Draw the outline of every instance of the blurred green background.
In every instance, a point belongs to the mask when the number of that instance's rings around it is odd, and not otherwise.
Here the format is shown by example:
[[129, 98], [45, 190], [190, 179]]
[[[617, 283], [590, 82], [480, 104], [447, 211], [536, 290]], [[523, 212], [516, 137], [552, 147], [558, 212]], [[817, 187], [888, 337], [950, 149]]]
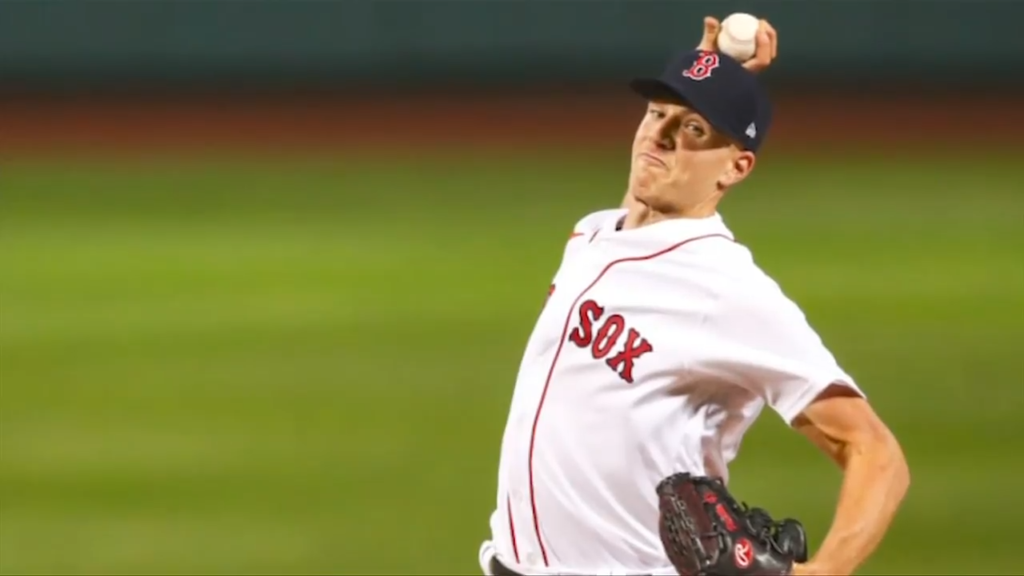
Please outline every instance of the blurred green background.
[[[0, 574], [474, 574], [494, 500], [500, 438], [519, 360], [572, 226], [583, 214], [620, 203], [628, 165], [623, 113], [591, 106], [578, 119], [564, 93], [537, 117], [530, 114], [554, 77], [619, 86], [623, 76], [659, 68], [670, 46], [695, 44], [701, 15], [743, 9], [768, 16], [780, 32], [780, 60], [772, 88], [796, 91], [753, 177], [726, 200], [722, 213], [739, 238], [797, 302], [903, 443], [912, 469], [912, 488], [894, 526], [863, 574], [1023, 574], [1024, 566], [1014, 533], [1024, 508], [1024, 197], [1020, 181], [1019, 106], [972, 105], [982, 86], [1009, 102], [1008, 71], [1024, 66], [1019, 35], [997, 32], [1024, 13], [1016, 2], [717, 2], [531, 1], [467, 2], [220, 0], [193, 3], [41, 2], [0, 2], [0, 144]], [[302, 88], [366, 93], [374, 83], [395, 86], [396, 77], [436, 94], [457, 86], [536, 83], [529, 107], [426, 119], [413, 98], [344, 115], [323, 107], [335, 146], [269, 151], [187, 142], [175, 127], [205, 128], [220, 121], [240, 145], [266, 133], [230, 123], [230, 98], [194, 117], [186, 111], [149, 125], [142, 107], [112, 118], [62, 104], [67, 96], [143, 93], [174, 101], [180, 94], [233, 86], [240, 103], [248, 90], [287, 93]], [[733, 487], [744, 500], [805, 521], [815, 547], [829, 525], [841, 473], [769, 411], [748, 435], [733, 469]], [[415, 126], [455, 140], [467, 118], [495, 142], [562, 117], [615, 139], [558, 133], [536, 145], [489, 147], [476, 140], [436, 150]], [[858, 99], [892, 89], [892, 78], [918, 86], [892, 110]], [[970, 91], [927, 121], [919, 111], [932, 97], [959, 87]], [[141, 152], [131, 142], [142, 133], [151, 142], [174, 136], [175, 147]], [[911, 35], [898, 35], [923, 3], [936, 9]], [[289, 133], [325, 137], [320, 127], [301, 123]], [[934, 147], [899, 139], [923, 129]], [[815, 94], [854, 84], [842, 100]], [[442, 31], [419, 25], [428, 16]], [[814, 144], [800, 140], [818, 128]]]
[[[0, 202], [0, 378], [3, 387], [0, 408], [0, 569], [5, 573], [476, 573], [476, 547], [487, 534], [503, 420], [520, 355], [571, 225], [582, 213], [617, 202], [626, 162], [616, 153], [513, 156], [438, 155], [396, 165], [369, 158], [316, 158], [275, 162], [245, 160], [13, 161], [5, 164]], [[799, 303], [901, 438], [913, 470], [913, 488], [892, 532], [864, 574], [1020, 573], [1020, 554], [1010, 534], [1022, 508], [1021, 475], [1024, 314], [1024, 201], [1009, 157], [899, 158], [788, 154], [764, 161], [757, 177], [729, 199], [723, 211], [734, 230]], [[804, 519], [817, 543], [826, 529], [840, 478], [833, 466], [769, 412], [749, 435], [734, 469], [735, 489], [745, 499]]]

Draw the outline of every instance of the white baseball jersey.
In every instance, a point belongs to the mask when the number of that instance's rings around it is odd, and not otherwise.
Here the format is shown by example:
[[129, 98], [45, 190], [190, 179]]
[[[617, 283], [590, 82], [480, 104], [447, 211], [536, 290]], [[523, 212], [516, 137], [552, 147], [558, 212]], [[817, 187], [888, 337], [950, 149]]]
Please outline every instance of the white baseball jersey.
[[572, 233], [546, 302], [529, 340], [520, 366], [501, 449], [496, 508], [490, 519], [492, 538], [481, 547], [480, 561], [485, 570], [492, 554], [512, 570], [527, 574], [675, 574], [658, 535], [656, 484], [676, 471], [727, 477], [727, 465], [736, 457], [742, 436], [767, 404], [788, 423], [832, 382], [860, 391], [807, 322], [802, 312], [755, 263], [748, 249], [736, 242], [721, 217], [667, 220], [635, 229], [615, 230], [626, 210], [605, 210], [582, 218]]

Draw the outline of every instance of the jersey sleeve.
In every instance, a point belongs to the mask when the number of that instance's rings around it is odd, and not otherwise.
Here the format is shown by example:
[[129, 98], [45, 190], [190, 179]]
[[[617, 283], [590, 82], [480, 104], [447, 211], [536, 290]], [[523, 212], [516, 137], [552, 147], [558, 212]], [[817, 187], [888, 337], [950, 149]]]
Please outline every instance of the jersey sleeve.
[[851, 376], [845, 372], [797, 305], [785, 295], [771, 279], [761, 279], [732, 294], [722, 296], [706, 320], [711, 342], [704, 362], [698, 366], [713, 376], [739, 385], [760, 396], [789, 425], [823, 391], [832, 384], [844, 386], [861, 396], [865, 396]]

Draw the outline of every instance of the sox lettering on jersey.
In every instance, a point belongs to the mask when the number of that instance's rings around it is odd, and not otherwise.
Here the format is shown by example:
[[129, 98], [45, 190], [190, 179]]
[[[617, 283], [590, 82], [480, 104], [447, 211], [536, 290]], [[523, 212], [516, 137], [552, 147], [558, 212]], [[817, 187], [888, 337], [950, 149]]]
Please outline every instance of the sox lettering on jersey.
[[601, 360], [610, 354], [625, 332], [627, 338], [615, 355], [605, 360], [605, 364], [614, 371], [627, 383], [634, 383], [633, 371], [636, 360], [654, 349], [651, 344], [636, 328], [627, 327], [625, 318], [619, 314], [612, 314], [602, 322], [595, 333], [594, 326], [603, 316], [606, 309], [593, 300], [586, 300], [580, 305], [578, 313], [578, 324], [570, 334], [568, 339], [579, 348], [589, 348], [594, 359]]

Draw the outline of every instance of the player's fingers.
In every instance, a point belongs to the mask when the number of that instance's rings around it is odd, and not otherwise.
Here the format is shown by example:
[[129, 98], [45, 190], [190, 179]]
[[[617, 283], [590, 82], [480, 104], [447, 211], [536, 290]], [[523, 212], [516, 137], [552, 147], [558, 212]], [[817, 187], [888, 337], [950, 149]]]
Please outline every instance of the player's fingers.
[[759, 72], [768, 67], [772, 59], [772, 52], [771, 41], [769, 37], [763, 21], [758, 31], [756, 39], [756, 47], [754, 56], [742, 64], [748, 69], [755, 72]]
[[720, 22], [714, 17], [708, 16], [704, 18], [704, 29], [701, 41], [697, 48], [700, 50], [713, 51], [717, 50], [717, 37], [720, 30]]
[[771, 24], [767, 20], [762, 20], [766, 32], [770, 41], [771, 47], [771, 57], [773, 61], [777, 57], [778, 47], [778, 36], [777, 32]]

